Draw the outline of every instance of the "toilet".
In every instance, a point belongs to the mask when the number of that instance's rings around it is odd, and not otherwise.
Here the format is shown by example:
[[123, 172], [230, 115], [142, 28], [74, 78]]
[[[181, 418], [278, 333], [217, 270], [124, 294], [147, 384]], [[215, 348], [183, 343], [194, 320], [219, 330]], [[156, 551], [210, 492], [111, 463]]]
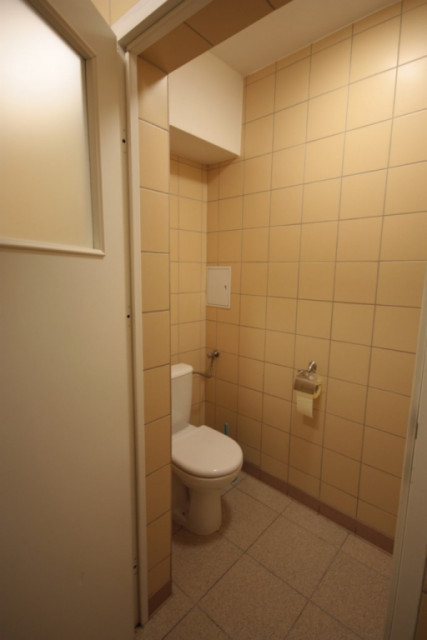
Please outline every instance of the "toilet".
[[192, 382], [193, 368], [187, 364], [180, 363], [171, 366], [172, 412], [172, 459], [173, 481], [173, 517], [176, 522], [196, 534], [208, 535], [220, 529], [222, 519], [221, 496], [224, 491], [237, 477], [243, 463], [243, 455], [240, 446], [232, 439], [205, 425], [197, 427], [189, 423], [192, 399]]

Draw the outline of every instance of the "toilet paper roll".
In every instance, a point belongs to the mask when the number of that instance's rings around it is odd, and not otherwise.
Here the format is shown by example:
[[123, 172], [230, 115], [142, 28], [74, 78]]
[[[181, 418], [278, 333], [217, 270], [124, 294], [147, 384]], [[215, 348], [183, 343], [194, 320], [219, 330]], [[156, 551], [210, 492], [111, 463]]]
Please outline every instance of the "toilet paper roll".
[[296, 392], [297, 407], [297, 411], [306, 416], [313, 418], [313, 401], [314, 397], [313, 394], [310, 394], [302, 392]]

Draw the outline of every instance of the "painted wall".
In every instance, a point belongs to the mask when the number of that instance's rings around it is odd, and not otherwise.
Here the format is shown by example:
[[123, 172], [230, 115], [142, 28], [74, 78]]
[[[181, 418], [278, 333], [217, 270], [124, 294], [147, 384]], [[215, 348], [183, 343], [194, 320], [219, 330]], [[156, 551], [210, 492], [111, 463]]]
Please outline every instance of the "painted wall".
[[[225, 419], [244, 450], [246, 460], [336, 510], [390, 537], [394, 534], [421, 299], [427, 256], [427, 193], [425, 189], [427, 174], [427, 3], [409, 0], [369, 17], [247, 78], [245, 103], [244, 152], [238, 161], [208, 169], [208, 263], [233, 265], [232, 309], [207, 311], [207, 345], [220, 349], [222, 367], [208, 393], [207, 421], [221, 430]], [[296, 369], [305, 367], [314, 358], [325, 382], [313, 419], [302, 418], [295, 410], [292, 385]]]

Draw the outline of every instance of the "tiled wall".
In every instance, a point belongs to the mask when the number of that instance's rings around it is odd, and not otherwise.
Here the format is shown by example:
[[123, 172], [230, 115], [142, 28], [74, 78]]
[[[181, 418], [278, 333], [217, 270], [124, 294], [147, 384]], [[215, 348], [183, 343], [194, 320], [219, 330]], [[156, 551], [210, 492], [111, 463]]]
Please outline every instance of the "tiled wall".
[[[216, 383], [208, 386], [207, 422], [222, 430], [225, 420], [244, 450], [246, 461], [336, 510], [390, 537], [394, 535], [421, 300], [427, 256], [427, 3], [417, 0], [408, 0], [367, 18], [247, 78], [243, 154], [236, 161], [208, 170], [208, 263], [232, 265], [232, 309], [207, 309], [207, 344], [220, 349]], [[316, 402], [313, 420], [297, 414], [292, 389], [294, 373], [314, 359], [324, 380], [323, 393]]]
[[170, 410], [170, 323], [169, 248], [169, 149], [167, 79], [164, 74], [145, 61], [138, 58], [139, 131], [140, 175], [141, 270], [142, 276], [144, 395], [146, 462], [147, 534], [148, 552], [148, 587], [151, 610], [169, 587], [171, 575], [171, 473], [170, 459], [171, 449]]
[[[170, 201], [171, 295], [171, 355], [173, 363], [182, 362], [191, 364], [195, 371], [205, 371], [208, 365], [205, 346], [206, 310], [205, 280], [206, 268], [207, 188], [206, 186], [207, 172], [202, 166], [178, 157], [172, 157], [171, 162]], [[204, 392], [205, 382], [202, 376], [193, 375], [193, 403], [191, 420], [193, 424], [204, 424]]]
[[420, 598], [416, 631], [415, 635], [414, 640], [422, 640], [427, 637], [427, 560], [425, 564], [424, 575], [424, 579], [422, 593], [420, 594]]

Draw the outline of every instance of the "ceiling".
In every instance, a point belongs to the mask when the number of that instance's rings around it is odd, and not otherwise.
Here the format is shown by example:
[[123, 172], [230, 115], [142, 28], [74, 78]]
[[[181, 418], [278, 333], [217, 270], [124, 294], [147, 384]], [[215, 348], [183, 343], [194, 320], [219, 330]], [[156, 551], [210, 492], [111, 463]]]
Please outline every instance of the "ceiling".
[[388, 0], [293, 0], [210, 50], [215, 55], [244, 76], [251, 74], [347, 25], [396, 2]]

